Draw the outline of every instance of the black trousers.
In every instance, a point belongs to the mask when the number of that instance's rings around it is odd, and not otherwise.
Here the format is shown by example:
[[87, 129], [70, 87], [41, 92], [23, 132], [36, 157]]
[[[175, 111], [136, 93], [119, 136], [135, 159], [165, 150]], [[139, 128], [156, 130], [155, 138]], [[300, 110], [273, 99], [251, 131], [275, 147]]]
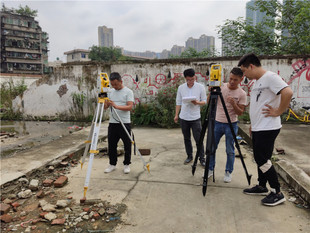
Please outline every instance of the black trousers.
[[[193, 136], [196, 143], [197, 151], [201, 132], [202, 129], [201, 120], [199, 119], [191, 121], [180, 119], [180, 123], [184, 139], [185, 149], [188, 157], [193, 157], [193, 148], [191, 140], [191, 131], [192, 129]], [[202, 143], [202, 147], [199, 156], [200, 160], [204, 158], [204, 147]]]
[[276, 129], [278, 130], [274, 130], [262, 131], [252, 132], [252, 136], [253, 148], [254, 158], [257, 164], [258, 168], [258, 177], [259, 185], [263, 187], [266, 187], [267, 182], [269, 183], [270, 187], [276, 190], [276, 192], [280, 192], [280, 185], [278, 179], [277, 173], [273, 165], [266, 171], [264, 173], [260, 168], [260, 167], [267, 163], [271, 158], [273, 152], [275, 140], [278, 135], [280, 131], [280, 129]]
[[[117, 145], [120, 139], [123, 141], [124, 145], [125, 154], [123, 164], [128, 166], [131, 162], [131, 141], [120, 123], [110, 123], [108, 129], [108, 150], [110, 165], [116, 165], [117, 163]], [[130, 135], [131, 133], [131, 127], [130, 123], [128, 124], [124, 124]]]

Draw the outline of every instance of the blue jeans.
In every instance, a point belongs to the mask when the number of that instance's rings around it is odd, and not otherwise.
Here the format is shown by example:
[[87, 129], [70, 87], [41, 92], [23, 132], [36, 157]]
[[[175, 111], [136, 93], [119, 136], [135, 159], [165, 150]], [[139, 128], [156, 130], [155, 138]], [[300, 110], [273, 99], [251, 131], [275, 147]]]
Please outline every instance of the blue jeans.
[[[225, 172], [227, 171], [231, 173], [232, 173], [234, 165], [235, 156], [234, 145], [234, 140], [230, 127], [228, 123], [223, 123], [215, 121], [214, 131], [215, 143], [215, 151], [217, 148], [219, 143], [222, 136], [225, 135], [226, 146], [226, 150], [227, 158]], [[210, 155], [209, 171], [210, 170], [214, 171], [215, 163], [215, 153], [214, 155]], [[231, 124], [233, 125], [232, 126], [236, 136], [237, 135], [238, 127], [237, 122], [235, 122]]]

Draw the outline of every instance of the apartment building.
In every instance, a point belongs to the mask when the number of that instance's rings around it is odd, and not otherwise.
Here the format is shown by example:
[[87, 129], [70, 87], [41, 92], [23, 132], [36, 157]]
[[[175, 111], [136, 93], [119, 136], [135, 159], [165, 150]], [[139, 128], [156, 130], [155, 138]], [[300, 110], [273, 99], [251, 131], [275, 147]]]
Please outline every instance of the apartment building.
[[[258, 10], [254, 10], [251, 8], [255, 6], [255, 1], [257, 0], [252, 0], [246, 3], [246, 20], [249, 25], [255, 26], [261, 23], [263, 23], [265, 18], [272, 19], [274, 20], [275, 19], [270, 16], [267, 16], [266, 12], [263, 12]], [[272, 31], [275, 29], [270, 27], [269, 27], [265, 25], [264, 26], [267, 31]]]
[[98, 45], [101, 47], [113, 47], [113, 29], [105, 26], [99, 26], [98, 29]]
[[1, 45], [1, 73], [26, 74], [42, 74], [48, 71], [48, 34], [41, 29], [38, 22], [32, 17], [18, 14], [10, 10], [1, 11], [1, 31], [0, 35]]
[[201, 35], [199, 39], [191, 38], [193, 37], [188, 38], [188, 39], [185, 43], [185, 48], [193, 48], [198, 52], [200, 52], [204, 50], [205, 49], [211, 51], [215, 46], [215, 38], [212, 36], [207, 36], [204, 34], [202, 35]]

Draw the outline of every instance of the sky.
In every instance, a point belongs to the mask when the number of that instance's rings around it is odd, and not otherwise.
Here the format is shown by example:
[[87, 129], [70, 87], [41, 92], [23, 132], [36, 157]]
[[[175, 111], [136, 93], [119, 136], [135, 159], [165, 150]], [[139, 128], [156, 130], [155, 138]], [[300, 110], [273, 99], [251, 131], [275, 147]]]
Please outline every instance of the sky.
[[21, 4], [23, 7], [27, 5], [33, 10], [38, 10], [38, 16], [35, 18], [43, 30], [49, 34], [49, 61], [54, 61], [58, 58], [66, 63], [65, 52], [75, 49], [88, 49], [94, 45], [98, 45], [98, 26], [106, 26], [113, 29], [114, 37], [114, 46], [118, 46], [122, 47], [126, 50], [138, 52], [143, 52], [147, 50], [155, 52], [162, 52], [163, 49], [171, 50], [173, 45], [185, 46], [185, 41], [190, 37], [198, 39], [201, 35], [214, 36], [217, 51], [221, 49], [221, 41], [218, 37], [217, 30], [217, 26], [223, 25], [226, 19], [234, 20], [240, 17], [245, 17], [246, 0], [208, 0], [192, 1], [178, 0], [167, 1], [163, 0], [151, 1], [150, 0], [130, 1], [126, 0], [122, 1], [117, 0], [111, 1], [99, 0], [93, 1], [53, 0], [39, 0], [35, 1], [23, 0], [1, 0], [7, 8], [18, 8]]

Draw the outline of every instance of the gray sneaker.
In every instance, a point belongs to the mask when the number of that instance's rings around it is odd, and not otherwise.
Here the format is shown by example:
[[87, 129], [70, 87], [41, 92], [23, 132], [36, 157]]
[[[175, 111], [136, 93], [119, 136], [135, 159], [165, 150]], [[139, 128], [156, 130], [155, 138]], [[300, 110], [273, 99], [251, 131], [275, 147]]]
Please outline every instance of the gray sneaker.
[[[212, 177], [213, 175], [213, 170], [208, 170], [208, 178]], [[204, 174], [203, 173], [202, 178], [204, 178]]]
[[232, 176], [230, 172], [226, 171], [224, 177], [224, 182], [226, 183], [230, 183], [232, 179]]

